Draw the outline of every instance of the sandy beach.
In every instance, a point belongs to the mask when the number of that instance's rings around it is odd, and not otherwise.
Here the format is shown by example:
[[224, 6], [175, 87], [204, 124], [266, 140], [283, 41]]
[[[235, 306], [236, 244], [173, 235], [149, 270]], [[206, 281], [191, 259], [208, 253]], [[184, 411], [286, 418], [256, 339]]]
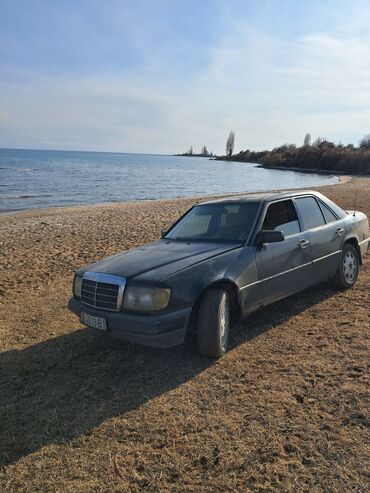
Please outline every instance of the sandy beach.
[[[369, 456], [367, 446], [369, 423], [367, 395], [368, 388], [370, 263], [367, 255], [355, 288], [341, 292], [328, 285], [319, 286], [264, 309], [233, 327], [231, 351], [215, 363], [197, 355], [191, 344], [167, 350], [157, 350], [114, 340], [81, 326], [67, 308], [74, 271], [82, 265], [154, 240], [182, 213], [201, 198], [182, 199], [38, 210], [0, 217], [0, 465], [0, 488], [1, 492], [38, 491], [82, 492], [91, 491], [153, 492], [278, 491], [367, 491]], [[342, 179], [342, 183], [318, 189], [345, 209], [357, 208], [370, 216], [370, 178]]]

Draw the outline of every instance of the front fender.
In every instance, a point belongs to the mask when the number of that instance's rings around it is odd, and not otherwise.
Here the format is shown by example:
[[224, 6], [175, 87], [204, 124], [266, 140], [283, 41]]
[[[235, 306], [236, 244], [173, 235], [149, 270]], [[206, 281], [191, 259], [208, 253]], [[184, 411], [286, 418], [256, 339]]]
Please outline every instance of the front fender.
[[202, 292], [210, 286], [222, 282], [229, 282], [233, 284], [237, 291], [241, 310], [243, 311], [243, 301], [238, 290], [249, 282], [254, 282], [257, 278], [257, 274], [254, 255], [252, 250], [248, 247], [242, 247], [229, 251], [202, 262], [189, 267], [168, 277], [160, 282], [170, 286], [172, 290], [171, 303], [171, 309], [179, 309], [194, 305]]
[[178, 309], [193, 306], [195, 302], [201, 293], [208, 286], [227, 277], [226, 273], [230, 266], [240, 254], [240, 249], [236, 249], [206, 260], [188, 267], [161, 280], [162, 283], [171, 287], [172, 292], [170, 306], [167, 308]]

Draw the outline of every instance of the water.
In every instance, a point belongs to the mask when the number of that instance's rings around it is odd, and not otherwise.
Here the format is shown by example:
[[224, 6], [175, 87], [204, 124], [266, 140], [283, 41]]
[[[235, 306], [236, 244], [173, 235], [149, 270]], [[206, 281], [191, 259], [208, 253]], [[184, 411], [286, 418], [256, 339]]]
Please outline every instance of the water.
[[232, 162], [214, 161], [202, 158], [159, 155], [88, 152], [0, 149], [0, 213], [47, 207], [117, 202], [239, 192], [245, 192], [288, 188], [311, 187], [338, 182], [337, 177], [331, 176], [262, 169], [253, 164]]

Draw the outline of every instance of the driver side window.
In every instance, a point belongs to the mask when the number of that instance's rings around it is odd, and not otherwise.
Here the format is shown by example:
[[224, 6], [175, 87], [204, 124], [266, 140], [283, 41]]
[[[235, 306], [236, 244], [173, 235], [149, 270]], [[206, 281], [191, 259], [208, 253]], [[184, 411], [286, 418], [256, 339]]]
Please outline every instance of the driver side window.
[[292, 200], [286, 200], [269, 204], [262, 227], [262, 230], [267, 230], [271, 231], [274, 230], [283, 232], [285, 236], [295, 235], [301, 231], [297, 215]]

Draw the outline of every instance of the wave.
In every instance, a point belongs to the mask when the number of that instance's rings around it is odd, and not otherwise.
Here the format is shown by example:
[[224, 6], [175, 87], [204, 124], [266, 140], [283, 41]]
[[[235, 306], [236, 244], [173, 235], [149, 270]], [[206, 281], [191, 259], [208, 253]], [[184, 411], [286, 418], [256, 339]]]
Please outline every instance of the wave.
[[38, 194], [34, 195], [0, 195], [0, 200], [13, 200], [28, 199], [39, 198], [48, 197], [52, 197], [55, 195], [51, 194]]
[[23, 168], [5, 167], [0, 167], [0, 170], [11, 170], [15, 172], [21, 173], [26, 172], [31, 172], [39, 170], [41, 168]]

